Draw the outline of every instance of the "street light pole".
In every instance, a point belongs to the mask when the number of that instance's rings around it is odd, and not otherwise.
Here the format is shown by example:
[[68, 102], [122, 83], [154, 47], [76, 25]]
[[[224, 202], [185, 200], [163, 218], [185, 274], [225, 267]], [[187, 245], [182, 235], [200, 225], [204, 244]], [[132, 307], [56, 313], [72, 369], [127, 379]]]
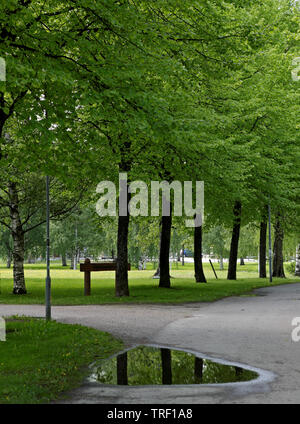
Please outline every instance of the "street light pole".
[[51, 320], [51, 305], [50, 301], [51, 297], [51, 289], [50, 266], [50, 224], [49, 201], [49, 176], [46, 176], [46, 264], [47, 268], [46, 283], [45, 297], [46, 313], [46, 320]]
[[270, 284], [272, 281], [272, 252], [271, 235], [271, 207], [269, 203], [268, 208], [268, 212], [269, 230], [269, 278]]

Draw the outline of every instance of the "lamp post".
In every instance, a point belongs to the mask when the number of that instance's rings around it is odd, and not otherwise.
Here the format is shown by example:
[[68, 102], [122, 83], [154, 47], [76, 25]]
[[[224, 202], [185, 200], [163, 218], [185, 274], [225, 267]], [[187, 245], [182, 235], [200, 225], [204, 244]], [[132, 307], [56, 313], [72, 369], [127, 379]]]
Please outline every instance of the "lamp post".
[[270, 284], [272, 281], [272, 252], [271, 235], [271, 207], [269, 203], [268, 208], [268, 212], [269, 230], [269, 278]]
[[49, 200], [49, 176], [46, 176], [46, 264], [47, 268], [46, 283], [45, 297], [46, 315], [46, 320], [51, 320], [51, 301], [50, 303], [51, 295], [51, 289], [50, 266], [50, 227]]

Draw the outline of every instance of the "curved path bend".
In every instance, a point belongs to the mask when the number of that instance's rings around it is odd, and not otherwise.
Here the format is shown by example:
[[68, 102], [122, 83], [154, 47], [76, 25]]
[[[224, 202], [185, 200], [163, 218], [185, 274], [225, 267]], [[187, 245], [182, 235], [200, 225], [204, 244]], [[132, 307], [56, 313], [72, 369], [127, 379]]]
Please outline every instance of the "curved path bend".
[[[106, 305], [56, 306], [52, 307], [52, 318], [63, 323], [76, 323], [106, 331], [123, 340], [128, 347], [139, 344], [155, 344], [197, 352], [213, 358], [226, 360], [239, 364], [244, 364], [268, 371], [267, 376], [253, 383], [237, 383], [229, 385], [213, 385], [118, 387], [85, 382], [80, 388], [74, 390], [68, 394], [68, 400], [61, 403], [158, 403], [162, 404], [203, 403], [300, 403], [300, 342], [293, 342], [291, 335], [293, 329], [292, 318], [300, 316], [300, 283], [292, 284], [254, 290], [256, 296], [227, 298], [211, 303], [199, 303], [176, 305]], [[44, 316], [45, 308], [40, 305], [0, 305], [0, 317], [14, 314], [36, 316]]]

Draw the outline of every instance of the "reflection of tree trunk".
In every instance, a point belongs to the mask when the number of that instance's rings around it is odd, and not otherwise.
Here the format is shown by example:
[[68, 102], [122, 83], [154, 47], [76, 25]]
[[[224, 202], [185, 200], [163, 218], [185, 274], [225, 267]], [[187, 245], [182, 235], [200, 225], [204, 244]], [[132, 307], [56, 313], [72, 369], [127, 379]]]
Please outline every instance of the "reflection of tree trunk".
[[259, 277], [261, 278], [265, 278], [267, 277], [266, 270], [266, 249], [267, 229], [267, 222], [265, 218], [260, 224], [260, 235], [259, 256]]
[[243, 369], [239, 367], [235, 366], [234, 369], [235, 367], [235, 373], [236, 377], [238, 377], [242, 375], [243, 371]]
[[273, 277], [278, 277], [285, 278], [284, 268], [283, 261], [283, 242], [284, 234], [280, 220], [280, 215], [277, 215], [275, 225], [274, 227], [275, 231], [274, 247], [273, 266]]
[[197, 283], [205, 283], [207, 282], [204, 274], [203, 268], [202, 257], [202, 225], [198, 226], [195, 226], [194, 231], [194, 261], [195, 279]]
[[120, 385], [128, 385], [127, 365], [127, 352], [124, 353], [117, 356], [117, 384]]
[[203, 372], [203, 359], [196, 357], [195, 356], [194, 369], [194, 375], [195, 383], [199, 384], [200, 383], [202, 382]]
[[170, 349], [167, 349], [161, 348], [162, 369], [162, 384], [172, 384], [172, 376], [171, 357], [171, 353]]
[[241, 215], [241, 203], [237, 200], [234, 205], [234, 211], [233, 209], [234, 217], [234, 222], [233, 226], [231, 243], [230, 250], [230, 255], [229, 259], [227, 279], [230, 280], [236, 280], [236, 269], [237, 263], [238, 247], [240, 231]]

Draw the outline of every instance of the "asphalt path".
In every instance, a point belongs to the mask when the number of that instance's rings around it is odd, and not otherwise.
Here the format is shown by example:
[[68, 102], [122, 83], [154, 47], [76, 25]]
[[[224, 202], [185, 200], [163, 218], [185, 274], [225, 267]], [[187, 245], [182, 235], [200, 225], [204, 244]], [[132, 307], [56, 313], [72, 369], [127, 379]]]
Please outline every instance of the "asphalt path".
[[[226, 403], [300, 403], [300, 342], [293, 341], [291, 333], [300, 334], [291, 321], [296, 317], [300, 317], [300, 283], [258, 289], [253, 292], [256, 296], [243, 296], [226, 298], [212, 303], [195, 303], [176, 305], [106, 305], [56, 306], [52, 307], [52, 317], [59, 322], [80, 324], [108, 332], [125, 342], [126, 347], [144, 344], [175, 348], [197, 353], [201, 356], [242, 366], [253, 368], [259, 371], [261, 377], [250, 382], [227, 384], [172, 386], [153, 386], [131, 387], [102, 385], [87, 381], [83, 382], [82, 386], [68, 393], [68, 399], [60, 402], [71, 403], [112, 403], [121, 404], [156, 403], [160, 404], [203, 403], [221, 404]], [[45, 309], [42, 305], [0, 305], [0, 316], [4, 317], [14, 314], [44, 317]]]

